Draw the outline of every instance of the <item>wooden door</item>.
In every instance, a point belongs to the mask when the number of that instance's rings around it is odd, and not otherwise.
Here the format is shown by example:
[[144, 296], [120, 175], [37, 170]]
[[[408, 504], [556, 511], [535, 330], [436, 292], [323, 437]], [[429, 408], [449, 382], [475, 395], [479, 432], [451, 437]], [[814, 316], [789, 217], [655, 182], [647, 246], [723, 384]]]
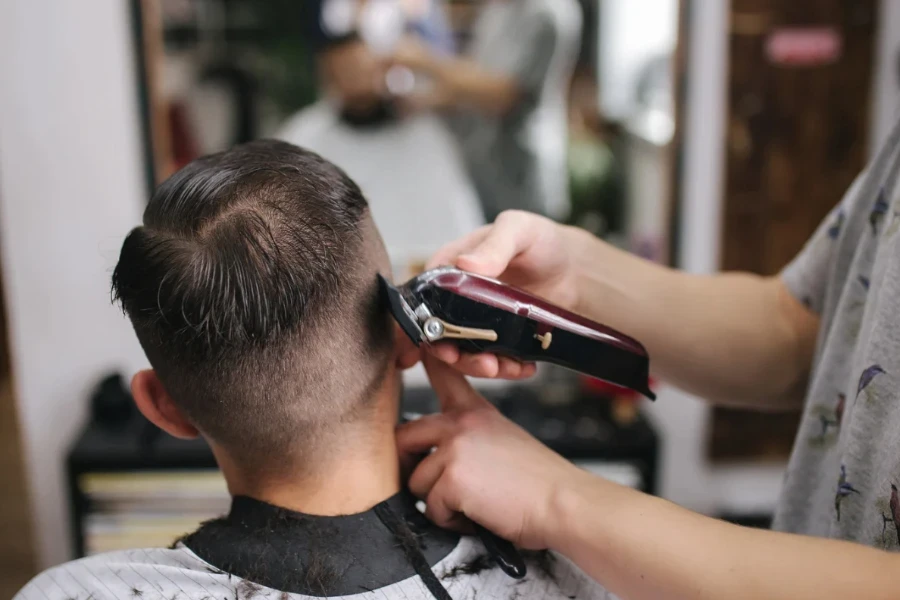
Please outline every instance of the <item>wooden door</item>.
[[[768, 275], [777, 273], [796, 255], [823, 218], [839, 200], [865, 164], [869, 130], [877, 3], [873, 0], [731, 0], [731, 11], [726, 172], [722, 267]], [[781, 457], [789, 453], [799, 420], [798, 414], [775, 416], [720, 409], [715, 410], [711, 450], [714, 459]]]

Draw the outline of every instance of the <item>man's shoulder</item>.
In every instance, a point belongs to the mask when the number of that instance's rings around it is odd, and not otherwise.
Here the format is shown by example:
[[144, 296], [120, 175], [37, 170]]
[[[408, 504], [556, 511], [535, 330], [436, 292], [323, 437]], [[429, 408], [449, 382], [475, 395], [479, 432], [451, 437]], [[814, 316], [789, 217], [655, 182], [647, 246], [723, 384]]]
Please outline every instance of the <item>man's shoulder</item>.
[[228, 579], [228, 575], [210, 566], [184, 547], [172, 549], [137, 549], [100, 554], [66, 563], [46, 570], [33, 579], [15, 596], [13, 600], [140, 600], [144, 598], [173, 597], [191, 597]]
[[[60, 565], [38, 575], [15, 596], [13, 600], [108, 600], [203, 599], [216, 600], [220, 597], [245, 597], [274, 598], [277, 592], [239, 579], [212, 567], [183, 546], [175, 549], [140, 549], [101, 554]], [[516, 598], [527, 600], [534, 598], [553, 600], [605, 600], [613, 598], [603, 588], [565, 558], [550, 552], [526, 553], [528, 573], [522, 580], [512, 579], [498, 568], [478, 540], [464, 537], [456, 549], [434, 567], [435, 574], [452, 597], [471, 597], [472, 593], [485, 600]], [[428, 598], [432, 596], [416, 577], [378, 590], [378, 598]], [[360, 597], [375, 597], [368, 593]]]
[[576, 0], [532, 0], [526, 4], [526, 10], [529, 11], [531, 18], [536, 19], [555, 29], [560, 28], [568, 30], [577, 25], [579, 28], [583, 17], [580, 6]]

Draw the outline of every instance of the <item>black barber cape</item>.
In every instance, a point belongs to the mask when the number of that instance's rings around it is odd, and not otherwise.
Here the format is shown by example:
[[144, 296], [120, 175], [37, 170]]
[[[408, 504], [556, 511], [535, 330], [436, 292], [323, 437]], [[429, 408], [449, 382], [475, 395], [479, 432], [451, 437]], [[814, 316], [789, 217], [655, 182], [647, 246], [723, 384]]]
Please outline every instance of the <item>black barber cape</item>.
[[611, 597], [566, 559], [548, 552], [525, 554], [529, 574], [522, 580], [514, 580], [497, 568], [478, 539], [458, 536], [433, 526], [416, 508], [414, 498], [404, 491], [361, 514], [332, 517], [305, 515], [244, 497], [234, 498], [229, 516], [206, 523], [168, 549], [141, 549], [97, 555], [55, 567], [34, 578], [13, 600], [300, 600], [306, 598], [352, 598], [356, 600], [504, 599], [590, 599]]

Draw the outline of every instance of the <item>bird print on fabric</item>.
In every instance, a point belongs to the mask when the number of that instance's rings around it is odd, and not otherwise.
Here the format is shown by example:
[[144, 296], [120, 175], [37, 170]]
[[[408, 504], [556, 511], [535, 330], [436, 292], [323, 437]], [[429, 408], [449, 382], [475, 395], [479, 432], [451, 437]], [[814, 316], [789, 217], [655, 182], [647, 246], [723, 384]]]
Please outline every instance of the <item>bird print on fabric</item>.
[[828, 237], [833, 240], [837, 239], [841, 232], [845, 219], [845, 214], [843, 210], [839, 210], [834, 220], [827, 230]]
[[825, 408], [819, 415], [819, 419], [821, 427], [819, 438], [825, 439], [832, 428], [839, 429], [842, 421], [846, 402], [846, 396], [840, 393], [833, 411], [829, 408]]
[[889, 210], [886, 193], [884, 188], [881, 189], [869, 216], [869, 222], [873, 231], [873, 235], [877, 235], [879, 225]]
[[861, 375], [858, 383], [857, 396], [871, 384], [874, 379], [878, 376], [887, 373], [880, 365], [876, 364], [864, 370]]
[[839, 394], [837, 403], [835, 409], [835, 418], [839, 426], [843, 419], [844, 412], [846, 405], [846, 394]]
[[861, 494], [847, 479], [846, 470], [845, 465], [841, 465], [840, 470], [840, 475], [835, 496], [835, 507], [837, 519], [840, 522], [841, 514], [841, 504], [844, 499], [851, 494]]
[[864, 309], [871, 284], [870, 278], [866, 275], [857, 275], [856, 281], [858, 285], [855, 292], [848, 301], [845, 310], [846, 318], [843, 324], [841, 333], [845, 344], [851, 345], [855, 343], [861, 329]]
[[875, 201], [875, 206], [872, 207], [872, 212], [869, 213], [869, 223], [872, 227], [872, 235], [878, 235], [878, 226], [884, 218], [890, 207], [888, 204], [887, 195], [882, 187], [880, 192], [878, 192], [878, 197]]
[[882, 515], [883, 521], [883, 527], [882, 536], [884, 536], [884, 530], [888, 522], [892, 523], [894, 525], [896, 536], [897, 534], [898, 545], [900, 545], [900, 495], [898, 495], [898, 489], [895, 484], [891, 484], [891, 493], [889, 503], [890, 515], [888, 516]]
[[[828, 226], [824, 230], [820, 228], [811, 242], [820, 247], [819, 252], [830, 252], [827, 248], [834, 245], [834, 242], [839, 239], [845, 225], [846, 215], [843, 209], [839, 207], [833, 211], [829, 218]], [[805, 297], [801, 300], [806, 304], [807, 308], [813, 308], [812, 298]]]

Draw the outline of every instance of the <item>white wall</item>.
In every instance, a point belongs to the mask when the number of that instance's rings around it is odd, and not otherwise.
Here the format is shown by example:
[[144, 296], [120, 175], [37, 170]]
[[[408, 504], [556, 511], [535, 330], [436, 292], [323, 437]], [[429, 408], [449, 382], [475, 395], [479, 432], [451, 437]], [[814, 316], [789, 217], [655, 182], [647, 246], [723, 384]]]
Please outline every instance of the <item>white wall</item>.
[[63, 463], [67, 448], [86, 417], [86, 396], [97, 377], [109, 369], [133, 369], [143, 365], [143, 356], [126, 321], [109, 302], [109, 276], [125, 232], [138, 221], [144, 186], [140, 161], [135, 81], [126, 2], [119, 0], [8, 0], [0, 3], [0, 248], [11, 339], [14, 379], [42, 566], [68, 558], [69, 542]]
[[647, 61], [670, 52], [674, 49], [677, 40], [678, 0], [601, 0], [598, 13], [599, 22], [600, 92], [600, 104], [605, 117], [615, 120], [628, 118], [633, 112], [636, 89], [641, 70]]

